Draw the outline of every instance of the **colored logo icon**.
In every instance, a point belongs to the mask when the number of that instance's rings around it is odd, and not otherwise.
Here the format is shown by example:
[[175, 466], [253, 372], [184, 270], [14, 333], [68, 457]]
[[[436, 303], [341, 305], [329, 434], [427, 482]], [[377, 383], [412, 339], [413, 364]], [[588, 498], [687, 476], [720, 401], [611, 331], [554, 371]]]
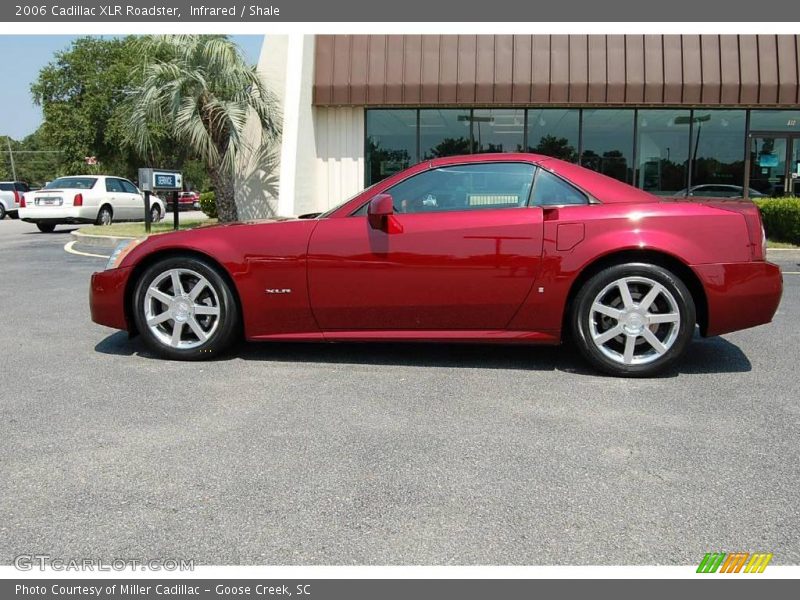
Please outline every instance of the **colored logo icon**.
[[699, 573], [763, 573], [773, 556], [773, 553], [756, 553], [738, 552], [736, 553], [706, 553], [695, 572]]

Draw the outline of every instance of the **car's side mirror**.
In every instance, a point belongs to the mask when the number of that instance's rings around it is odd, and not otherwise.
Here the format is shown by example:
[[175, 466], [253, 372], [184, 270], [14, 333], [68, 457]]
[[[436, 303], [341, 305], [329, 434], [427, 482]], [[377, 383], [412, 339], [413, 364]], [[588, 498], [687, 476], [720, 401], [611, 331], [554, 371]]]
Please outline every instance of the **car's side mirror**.
[[388, 233], [397, 233], [402, 232], [402, 227], [394, 216], [394, 208], [392, 195], [387, 194], [378, 194], [370, 200], [367, 212], [369, 225], [373, 228]]

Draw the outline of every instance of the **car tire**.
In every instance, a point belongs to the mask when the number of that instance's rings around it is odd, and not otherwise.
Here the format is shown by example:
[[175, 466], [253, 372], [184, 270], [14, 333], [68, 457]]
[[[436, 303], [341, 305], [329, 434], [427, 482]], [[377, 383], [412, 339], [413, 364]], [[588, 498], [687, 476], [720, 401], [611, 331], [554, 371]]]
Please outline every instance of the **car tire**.
[[6, 216], [7, 212], [5, 208], [1, 203], [0, 206], [0, 220], [4, 220]]
[[99, 210], [96, 219], [95, 224], [99, 226], [107, 226], [112, 224], [113, 220], [113, 209], [107, 205], [103, 205]]
[[651, 377], [672, 365], [685, 351], [692, 338], [696, 322], [696, 308], [690, 292], [681, 279], [667, 269], [658, 265], [642, 263], [618, 264], [602, 270], [583, 284], [572, 304], [571, 331], [581, 353], [596, 369], [615, 376], [632, 377]]
[[231, 286], [218, 269], [210, 263], [194, 257], [178, 256], [160, 260], [146, 269], [135, 286], [132, 308], [135, 324], [147, 346], [158, 355], [171, 360], [199, 360], [212, 358], [227, 351], [239, 335], [239, 309]]
[[161, 211], [157, 204], [151, 207], [151, 222], [154, 223], [159, 222], [161, 219]]
[[53, 233], [56, 227], [56, 224], [52, 223], [37, 223], [36, 225], [40, 232], [45, 233]]

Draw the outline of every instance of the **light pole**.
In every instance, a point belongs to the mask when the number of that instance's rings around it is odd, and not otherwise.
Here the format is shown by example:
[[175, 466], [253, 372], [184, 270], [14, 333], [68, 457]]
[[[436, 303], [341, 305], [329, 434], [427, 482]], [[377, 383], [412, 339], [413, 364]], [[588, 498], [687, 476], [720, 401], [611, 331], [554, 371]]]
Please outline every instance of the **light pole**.
[[10, 137], [6, 135], [6, 139], [10, 158], [10, 163], [12, 171], [12, 176], [14, 181], [17, 181], [17, 177], [16, 173], [15, 164], [13, 153], [10, 142]]

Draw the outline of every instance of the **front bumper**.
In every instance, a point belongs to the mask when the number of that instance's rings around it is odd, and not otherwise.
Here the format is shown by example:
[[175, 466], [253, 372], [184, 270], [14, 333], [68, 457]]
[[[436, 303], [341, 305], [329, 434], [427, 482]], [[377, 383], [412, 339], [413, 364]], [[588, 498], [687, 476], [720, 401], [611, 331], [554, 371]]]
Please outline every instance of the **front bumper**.
[[89, 301], [92, 321], [99, 324], [118, 329], [130, 331], [131, 327], [126, 316], [125, 303], [125, 292], [131, 268], [117, 268], [93, 273], [91, 280]]
[[757, 326], [771, 322], [781, 300], [783, 284], [782, 275], [778, 266], [768, 262], [749, 262], [744, 263], [710, 264], [692, 266], [705, 289], [708, 306], [708, 322], [704, 334], [712, 336]]

